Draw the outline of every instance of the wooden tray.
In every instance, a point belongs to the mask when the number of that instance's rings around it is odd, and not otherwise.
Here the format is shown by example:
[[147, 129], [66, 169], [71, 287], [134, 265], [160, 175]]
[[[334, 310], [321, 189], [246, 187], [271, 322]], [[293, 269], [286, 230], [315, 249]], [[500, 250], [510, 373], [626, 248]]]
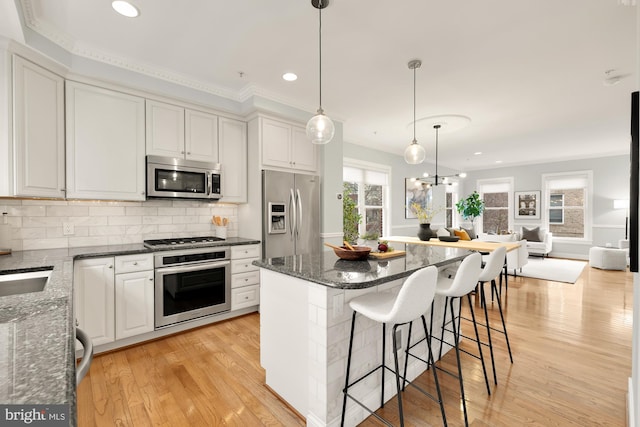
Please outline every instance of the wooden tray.
[[393, 250], [395, 251], [387, 252], [372, 252], [368, 255], [372, 258], [379, 259], [385, 259], [400, 256], [404, 256], [406, 253], [406, 251], [398, 250]]

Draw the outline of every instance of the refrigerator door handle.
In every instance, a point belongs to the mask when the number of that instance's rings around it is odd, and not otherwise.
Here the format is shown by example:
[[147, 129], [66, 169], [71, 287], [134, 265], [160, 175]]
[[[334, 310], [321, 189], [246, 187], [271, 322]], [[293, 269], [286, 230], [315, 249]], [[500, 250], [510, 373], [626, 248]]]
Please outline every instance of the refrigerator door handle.
[[299, 216], [299, 220], [296, 221], [296, 233], [299, 234], [299, 230], [303, 227], [303, 217], [302, 204], [300, 190], [296, 188], [297, 202], [297, 213]]
[[296, 238], [295, 233], [296, 235], [297, 229], [297, 212], [295, 204], [295, 197], [294, 192], [292, 187], [290, 190], [289, 208], [290, 216], [290, 222], [291, 238], [292, 240]]

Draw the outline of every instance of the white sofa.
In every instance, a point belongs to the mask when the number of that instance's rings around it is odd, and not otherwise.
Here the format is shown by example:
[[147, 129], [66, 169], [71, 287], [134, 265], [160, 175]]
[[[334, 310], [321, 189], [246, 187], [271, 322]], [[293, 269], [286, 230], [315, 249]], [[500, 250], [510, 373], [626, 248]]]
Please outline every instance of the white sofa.
[[[540, 229], [540, 233], [541, 241], [539, 242], [527, 240], [527, 247], [529, 254], [539, 255], [543, 257], [547, 256], [551, 252], [552, 248], [552, 233], [544, 229]], [[527, 236], [523, 236], [522, 230], [521, 228], [520, 236], [524, 238]]]
[[516, 250], [507, 252], [507, 266], [508, 270], [513, 270], [514, 276], [517, 275], [517, 271], [527, 264], [529, 255], [526, 240], [518, 240], [519, 236], [515, 234], [499, 235], [480, 233], [478, 236], [478, 240], [490, 242], [520, 242], [520, 247]]

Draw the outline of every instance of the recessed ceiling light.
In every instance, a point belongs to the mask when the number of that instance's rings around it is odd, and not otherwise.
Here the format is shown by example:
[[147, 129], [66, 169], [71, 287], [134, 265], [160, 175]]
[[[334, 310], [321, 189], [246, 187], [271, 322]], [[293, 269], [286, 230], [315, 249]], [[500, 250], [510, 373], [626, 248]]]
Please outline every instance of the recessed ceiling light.
[[283, 74], [282, 78], [286, 81], [294, 81], [298, 78], [296, 74], [291, 72], [286, 72], [288, 73]]
[[501, 160], [497, 160], [494, 162], [498, 164], [504, 162]]
[[475, 152], [474, 155], [480, 155], [483, 153], [479, 151], [477, 152]]
[[112, 2], [112, 6], [115, 11], [124, 16], [133, 18], [138, 16], [139, 12], [137, 8], [129, 2], [121, 0], [117, 0]]

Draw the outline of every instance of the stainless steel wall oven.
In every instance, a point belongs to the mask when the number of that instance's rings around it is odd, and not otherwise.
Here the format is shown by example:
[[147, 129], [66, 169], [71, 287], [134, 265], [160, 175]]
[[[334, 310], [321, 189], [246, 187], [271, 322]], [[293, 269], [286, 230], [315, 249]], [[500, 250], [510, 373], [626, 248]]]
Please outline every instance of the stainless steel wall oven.
[[228, 247], [204, 247], [194, 249], [174, 250], [159, 252], [154, 256], [155, 276], [155, 325], [156, 329], [208, 315], [229, 311], [231, 307], [231, 289], [230, 252]]

